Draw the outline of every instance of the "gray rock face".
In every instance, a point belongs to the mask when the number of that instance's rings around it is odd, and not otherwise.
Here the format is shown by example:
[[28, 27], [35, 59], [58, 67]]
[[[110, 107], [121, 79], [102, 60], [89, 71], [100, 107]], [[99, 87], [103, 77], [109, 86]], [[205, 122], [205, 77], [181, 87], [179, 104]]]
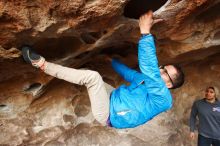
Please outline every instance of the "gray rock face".
[[218, 80], [220, 76], [220, 17], [219, 12], [220, 0], [176, 0], [160, 1], [161, 7], [151, 6], [156, 10], [154, 14], [156, 18], [164, 18], [163, 22], [157, 24], [152, 28], [152, 32], [156, 37], [157, 54], [160, 64], [177, 63], [182, 66], [186, 76], [186, 81], [182, 88], [171, 91], [174, 98], [173, 109], [159, 115], [147, 123], [136, 128], [120, 130], [108, 127], [103, 127], [95, 121], [91, 111], [89, 98], [85, 87], [72, 84], [51, 77], [25, 63], [21, 58], [20, 45], [25, 44], [31, 45], [49, 61], [75, 68], [86, 68], [98, 71], [106, 82], [116, 87], [125, 82], [113, 70], [106, 60], [106, 56], [116, 56], [132, 68], [137, 68], [137, 43], [140, 36], [137, 19], [133, 19], [141, 13], [132, 6], [136, 5], [135, 1], [121, 0], [86, 0], [52, 1], [44, 0], [28, 1], [24, 0], [16, 1], [1, 0], [0, 5], [0, 132], [0, 145], [67, 146], [143, 146], [194, 146], [196, 142], [189, 139], [189, 133], [188, 122], [191, 106], [194, 100], [204, 97], [204, 89], [208, 86], [215, 86], [219, 96], [220, 84]]

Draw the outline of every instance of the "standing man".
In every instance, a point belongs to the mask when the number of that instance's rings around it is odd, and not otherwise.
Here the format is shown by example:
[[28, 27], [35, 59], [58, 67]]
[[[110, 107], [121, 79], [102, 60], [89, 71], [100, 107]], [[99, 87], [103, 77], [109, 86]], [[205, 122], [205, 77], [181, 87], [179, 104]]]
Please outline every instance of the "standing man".
[[184, 83], [184, 77], [183, 73], [179, 67], [173, 65], [169, 65], [158, 67], [158, 62], [156, 54], [156, 50], [153, 37], [150, 33], [151, 28], [153, 25], [162, 20], [153, 20], [153, 11], [150, 11], [140, 17], [139, 23], [141, 35], [138, 48], [138, 57], [140, 72], [129, 68], [115, 59], [110, 59], [114, 70], [123, 77], [126, 81], [130, 82], [130, 86], [122, 85], [108, 94], [104, 85], [102, 78], [99, 73], [94, 71], [69, 68], [45, 61], [43, 57], [33, 52], [30, 47], [23, 47], [22, 52], [23, 56], [26, 61], [34, 66], [39, 68], [49, 75], [62, 79], [75, 84], [85, 85], [87, 88], [91, 104], [92, 112], [96, 120], [103, 125], [108, 125], [117, 128], [131, 128], [145, 123], [160, 113], [170, 109], [172, 106], [172, 97], [168, 88], [178, 88]]
[[215, 90], [214, 87], [210, 86], [212, 87], [207, 87], [205, 91], [205, 98], [195, 101], [193, 105], [191, 110], [190, 123], [190, 138], [193, 139], [195, 138], [195, 129], [196, 121], [197, 115], [199, 120], [199, 125], [198, 134], [199, 132], [198, 139], [198, 146], [212, 146], [220, 146], [220, 103], [216, 96]]

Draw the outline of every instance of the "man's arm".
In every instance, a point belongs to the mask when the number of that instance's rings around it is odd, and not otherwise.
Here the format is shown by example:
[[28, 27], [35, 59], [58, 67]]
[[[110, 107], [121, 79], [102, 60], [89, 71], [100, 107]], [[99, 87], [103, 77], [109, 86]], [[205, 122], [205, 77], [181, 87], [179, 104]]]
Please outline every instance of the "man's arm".
[[138, 50], [138, 55], [139, 67], [142, 73], [143, 73], [153, 80], [156, 78], [157, 79], [159, 78], [160, 80], [160, 74], [158, 66], [158, 62], [156, 54], [156, 48], [154, 43], [154, 39], [152, 35], [150, 33], [151, 27], [156, 23], [162, 21], [162, 19], [159, 19], [153, 20], [153, 13], [154, 12], [150, 11], [149, 12], [140, 17], [139, 21], [140, 31], [142, 35], [144, 34], [139, 41]]
[[152, 35], [150, 34], [146, 36], [142, 36], [140, 40], [139, 39], [138, 52], [138, 57], [139, 67], [142, 73], [146, 74], [144, 75], [149, 75], [149, 74], [153, 75], [154, 74], [160, 76], [160, 74], [158, 66], [158, 61], [156, 55], [156, 50], [154, 42], [154, 39]]
[[195, 128], [197, 113], [198, 115], [198, 110], [196, 106], [196, 102], [194, 102], [191, 110], [190, 121], [190, 132], [194, 132]]
[[135, 70], [131, 69], [117, 60], [118, 59], [112, 59], [111, 63], [114, 70], [127, 81], [130, 82], [132, 82], [134, 80], [135, 74], [138, 72]]

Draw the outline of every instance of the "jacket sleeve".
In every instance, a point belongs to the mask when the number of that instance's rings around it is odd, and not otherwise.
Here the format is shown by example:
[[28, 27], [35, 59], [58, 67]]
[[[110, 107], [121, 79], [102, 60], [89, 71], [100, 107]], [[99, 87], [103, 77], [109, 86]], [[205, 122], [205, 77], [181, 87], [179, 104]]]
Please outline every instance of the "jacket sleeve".
[[198, 110], [196, 104], [196, 102], [194, 102], [191, 110], [190, 121], [190, 131], [193, 132], [194, 132], [196, 123], [196, 118], [198, 114]]
[[117, 60], [115, 59], [113, 59], [112, 62], [112, 66], [115, 71], [126, 80], [126, 81], [131, 82], [133, 81], [136, 73], [139, 73], [135, 70], [131, 69]]
[[156, 55], [156, 50], [154, 42], [154, 39], [152, 35], [150, 33], [149, 35], [141, 37], [140, 41], [139, 39], [138, 51], [138, 55], [139, 67], [142, 73], [148, 76], [152, 76], [150, 75], [156, 76], [160, 75], [159, 69], [158, 66], [158, 61]]
[[148, 95], [148, 97], [151, 102], [152, 107], [154, 110], [152, 111], [156, 114], [155, 115], [163, 111], [171, 108], [172, 106], [172, 96], [163, 79], [162, 79], [158, 65], [158, 62], [156, 54], [156, 49], [153, 36], [150, 34], [140, 38], [138, 48], [138, 58], [139, 66], [141, 73], [145, 74], [145, 84]]
[[[141, 37], [140, 41], [139, 39], [138, 52], [138, 57], [139, 67], [141, 72], [146, 75], [146, 82], [149, 84], [146, 84], [149, 93], [151, 93], [155, 94], [156, 92], [159, 93], [164, 94], [160, 92], [162, 88], [166, 88], [166, 86], [164, 82], [161, 77], [160, 72], [158, 65], [158, 62], [156, 54], [156, 48], [154, 43], [154, 39], [152, 35], [150, 33], [149, 35]], [[155, 90], [152, 90], [153, 89]]]

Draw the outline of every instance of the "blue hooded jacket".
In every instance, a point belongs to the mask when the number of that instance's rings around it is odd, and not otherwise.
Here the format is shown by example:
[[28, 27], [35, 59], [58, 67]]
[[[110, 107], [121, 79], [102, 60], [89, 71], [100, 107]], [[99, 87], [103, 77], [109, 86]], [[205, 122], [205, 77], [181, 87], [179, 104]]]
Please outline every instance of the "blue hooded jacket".
[[112, 65], [115, 71], [123, 77], [126, 81], [130, 82], [130, 86], [122, 85], [113, 91], [111, 95], [110, 102], [110, 121], [113, 127], [118, 128], [131, 128], [145, 123], [160, 113], [166, 111], [172, 107], [172, 98], [171, 94], [169, 90], [166, 86], [165, 83], [161, 77], [160, 72], [158, 66], [158, 61], [156, 55], [156, 50], [153, 37], [151, 34], [144, 36], [139, 40], [138, 53], [138, 57], [139, 67], [141, 72], [131, 69], [126, 66], [118, 61], [114, 59], [112, 61]]

